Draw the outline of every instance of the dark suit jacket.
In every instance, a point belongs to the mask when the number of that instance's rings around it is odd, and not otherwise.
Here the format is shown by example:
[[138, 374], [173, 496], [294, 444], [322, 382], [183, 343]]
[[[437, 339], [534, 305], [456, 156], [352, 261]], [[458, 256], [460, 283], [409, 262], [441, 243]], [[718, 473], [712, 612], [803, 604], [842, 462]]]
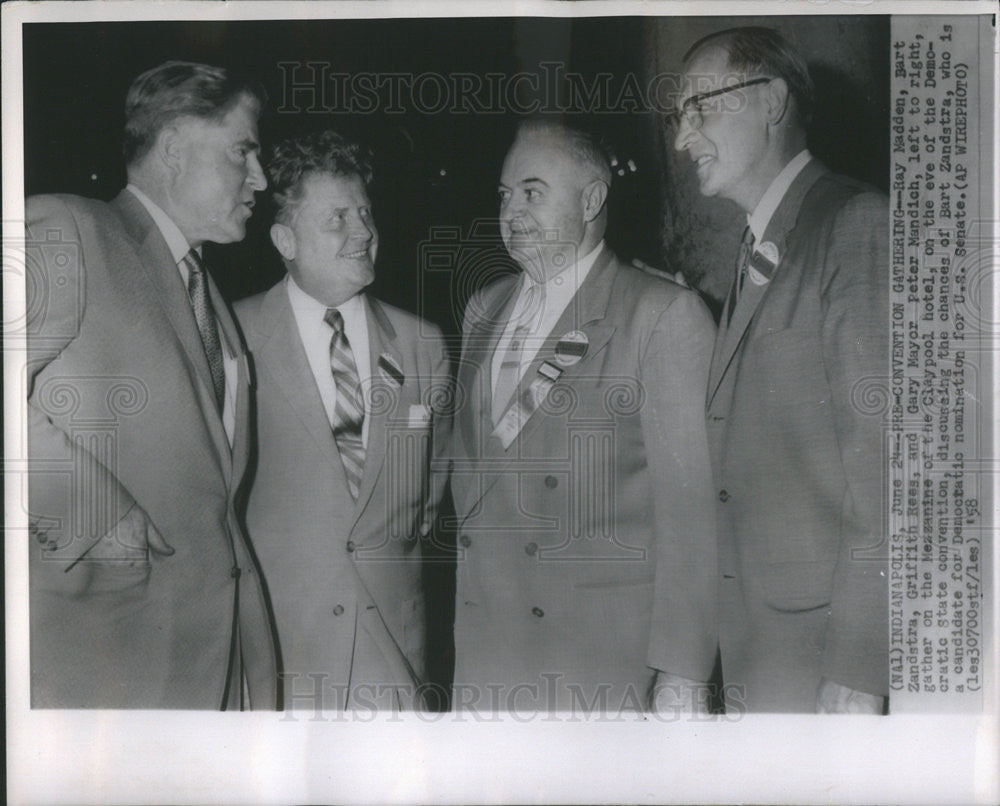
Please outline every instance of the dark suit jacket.
[[[813, 159], [794, 180], [772, 218], [761, 241], [774, 243], [780, 257], [769, 283], [748, 281], [727, 327], [728, 303], [717, 338], [709, 384], [708, 421], [719, 500], [722, 603], [722, 652], [724, 681], [744, 688], [728, 692], [754, 711], [812, 711], [820, 677], [873, 694], [887, 694], [887, 549], [882, 528], [882, 419], [869, 403], [870, 390], [888, 383], [888, 215], [885, 197], [858, 183], [831, 173]], [[767, 276], [767, 263], [756, 263]]]
[[632, 710], [641, 706], [656, 669], [703, 681], [709, 677], [716, 646], [715, 529], [703, 400], [714, 326], [697, 294], [623, 264], [606, 247], [521, 381], [519, 396], [536, 377], [543, 360], [556, 364], [558, 338], [573, 330], [585, 334], [588, 344], [584, 358], [564, 369], [542, 408], [534, 413], [507, 451], [492, 433], [490, 369], [494, 351], [516, 296], [517, 278], [500, 279], [471, 301], [466, 312], [462, 358], [458, 378], [452, 485], [458, 518], [459, 554], [457, 573], [455, 708]]
[[[213, 283], [209, 284], [227, 350], [239, 356], [235, 441], [231, 451], [214, 399], [208, 365], [183, 282], [162, 235], [139, 201], [125, 190], [111, 204], [73, 196], [41, 196], [27, 199], [29, 274], [27, 397], [28, 401], [32, 704], [37, 707], [214, 708], [237, 705], [240, 685], [238, 657], [241, 653], [253, 707], [276, 706], [276, 663], [266, 597], [237, 514], [236, 501], [248, 455], [248, 366], [235, 325]], [[113, 540], [96, 545], [135, 503], [143, 510], [176, 553], [166, 558]]]
[[327, 708], [419, 706], [413, 697], [424, 676], [424, 598], [421, 583], [421, 538], [429, 533], [446, 479], [444, 472], [430, 479], [430, 461], [445, 448], [448, 420], [442, 408], [450, 388], [448, 362], [438, 328], [410, 314], [366, 296], [372, 379], [372, 407], [362, 483], [357, 503], [351, 499], [332, 429], [304, 351], [284, 281], [264, 293], [236, 304], [256, 369], [258, 455], [248, 507], [248, 526], [273, 598], [283, 661], [285, 706], [313, 709], [320, 700]]

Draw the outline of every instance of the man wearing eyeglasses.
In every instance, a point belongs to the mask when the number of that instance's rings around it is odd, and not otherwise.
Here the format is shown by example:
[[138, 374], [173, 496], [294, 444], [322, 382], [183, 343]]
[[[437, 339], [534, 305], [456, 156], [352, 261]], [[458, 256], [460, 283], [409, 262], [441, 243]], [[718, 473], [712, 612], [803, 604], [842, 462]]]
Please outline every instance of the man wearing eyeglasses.
[[813, 88], [804, 60], [777, 31], [742, 27], [717, 33], [696, 42], [686, 56], [681, 102], [676, 117], [675, 147], [690, 154], [703, 195], [732, 199], [746, 212], [747, 224], [715, 343], [707, 399], [708, 430], [717, 489], [720, 544], [720, 644], [728, 708], [739, 698], [747, 711], [883, 713], [887, 694], [887, 597], [882, 505], [880, 416], [864, 410], [859, 389], [886, 376], [888, 360], [888, 214], [886, 198], [865, 185], [830, 172], [805, 149]]

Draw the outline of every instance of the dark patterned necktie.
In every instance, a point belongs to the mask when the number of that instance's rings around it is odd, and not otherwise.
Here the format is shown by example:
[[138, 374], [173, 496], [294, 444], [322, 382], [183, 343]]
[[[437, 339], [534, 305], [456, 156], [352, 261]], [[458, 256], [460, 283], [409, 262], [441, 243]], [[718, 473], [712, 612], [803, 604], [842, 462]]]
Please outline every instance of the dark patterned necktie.
[[225, 394], [225, 371], [220, 339], [215, 313], [210, 297], [205, 267], [196, 251], [192, 248], [182, 260], [188, 271], [188, 294], [209, 367], [218, 409], [222, 410]]
[[749, 265], [750, 258], [753, 253], [755, 239], [751, 229], [748, 225], [744, 231], [736, 267], [736, 274], [734, 278], [733, 290], [730, 297], [727, 323], [730, 321], [742, 291]]
[[362, 439], [364, 415], [364, 407], [358, 372], [352, 350], [344, 329], [343, 317], [339, 311], [332, 308], [325, 311], [324, 320], [334, 330], [330, 345], [330, 364], [336, 387], [336, 401], [332, 428], [352, 497], [357, 500], [363, 475], [365, 456], [365, 447]]

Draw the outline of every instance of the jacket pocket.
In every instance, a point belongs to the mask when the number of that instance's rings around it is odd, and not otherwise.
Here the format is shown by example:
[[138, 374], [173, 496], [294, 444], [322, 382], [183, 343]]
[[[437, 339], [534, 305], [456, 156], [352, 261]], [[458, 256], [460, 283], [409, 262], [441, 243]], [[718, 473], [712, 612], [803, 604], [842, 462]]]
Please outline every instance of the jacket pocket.
[[779, 611], [793, 612], [809, 610], [828, 605], [831, 601], [835, 564], [834, 560], [819, 562], [793, 562], [767, 565], [762, 581], [764, 601], [770, 606]]

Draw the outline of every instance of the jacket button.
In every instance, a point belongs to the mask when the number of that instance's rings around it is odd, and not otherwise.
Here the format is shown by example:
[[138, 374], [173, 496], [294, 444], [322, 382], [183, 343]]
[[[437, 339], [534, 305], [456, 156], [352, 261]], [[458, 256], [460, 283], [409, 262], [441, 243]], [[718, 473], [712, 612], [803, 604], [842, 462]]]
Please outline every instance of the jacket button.
[[471, 539], [466, 535], [464, 534], [459, 537], [459, 542], [463, 547], [467, 547], [471, 546]]
[[344, 607], [339, 604], [332, 609], [333, 615], [338, 616], [342, 615], [344, 612]]
[[48, 536], [47, 532], [38, 532], [36, 536], [38, 543], [45, 545], [48, 541]]
[[536, 554], [538, 550], [538, 545], [534, 542], [529, 542], [525, 547], [525, 551], [530, 557]]
[[558, 480], [554, 475], [549, 475], [544, 478], [544, 483], [547, 488], [552, 489], [556, 488], [558, 484]]
[[540, 607], [534, 606], [531, 611], [534, 616], [540, 618], [544, 616], [544, 612]]
[[728, 492], [724, 489], [719, 492], [719, 500], [724, 503], [728, 501], [730, 496]]
[[241, 569], [238, 567], [233, 567], [231, 570], [231, 577], [238, 580], [241, 575]]
[[346, 549], [348, 553], [353, 553], [356, 547], [354, 542], [350, 540], [346, 543]]

